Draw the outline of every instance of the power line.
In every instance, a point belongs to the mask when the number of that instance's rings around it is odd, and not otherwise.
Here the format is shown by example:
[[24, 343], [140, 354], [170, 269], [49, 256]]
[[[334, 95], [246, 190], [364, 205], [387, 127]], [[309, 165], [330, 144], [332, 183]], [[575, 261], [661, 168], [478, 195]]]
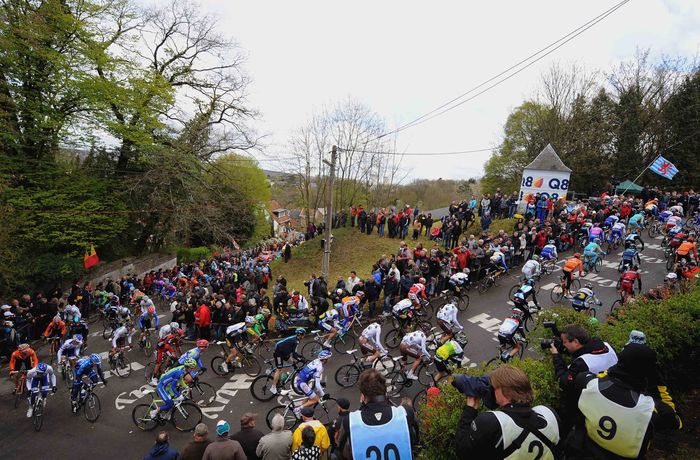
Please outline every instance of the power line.
[[435, 156], [458, 155], [493, 151], [501, 147], [500, 145], [498, 146], [460, 151], [436, 152], [399, 152], [379, 151], [357, 150], [339, 148], [340, 151], [357, 153], [378, 154], [401, 156]]
[[[373, 139], [369, 142], [380, 139], [389, 135], [395, 134], [404, 130], [422, 123], [453, 109], [477, 97], [513, 77], [547, 56], [592, 27], [623, 6], [631, 0], [622, 0], [622, 1], [594, 18], [529, 56], [462, 94], [413, 120]], [[489, 86], [471, 97], [454, 105], [450, 105], [458, 100], [497, 79], [549, 49], [553, 48], [506, 77]]]

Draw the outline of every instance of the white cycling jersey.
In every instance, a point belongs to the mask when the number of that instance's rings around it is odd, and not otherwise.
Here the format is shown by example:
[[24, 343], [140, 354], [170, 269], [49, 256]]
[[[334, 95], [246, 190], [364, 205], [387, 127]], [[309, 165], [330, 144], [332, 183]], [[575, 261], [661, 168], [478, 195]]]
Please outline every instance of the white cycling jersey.
[[81, 346], [82, 346], [83, 342], [74, 338], [72, 338], [67, 340], [62, 344], [57, 353], [57, 361], [60, 362], [64, 354], [70, 354], [74, 356], [78, 355]]
[[412, 306], [413, 305], [410, 299], [404, 299], [402, 300], [392, 307], [392, 311], [396, 314], [402, 314], [408, 311]]
[[469, 275], [466, 273], [460, 271], [454, 274], [450, 277], [450, 281], [452, 281], [455, 285], [459, 286], [463, 285], [468, 282]]
[[509, 336], [514, 334], [517, 330], [519, 326], [519, 321], [515, 318], [506, 318], [501, 325], [498, 331], [498, 335]]
[[530, 278], [536, 275], [539, 275], [541, 271], [541, 267], [538, 261], [532, 260], [528, 260], [522, 268], [522, 273], [526, 278]]
[[381, 326], [375, 322], [367, 326], [362, 332], [361, 336], [368, 340], [370, 342], [378, 349], [383, 353], [386, 353], [387, 351], [383, 346], [381, 342]]
[[170, 324], [166, 324], [160, 328], [158, 332], [159, 338], [160, 339], [162, 339], [166, 337], [172, 332], [173, 332], [171, 327]]
[[[40, 378], [42, 377], [36, 367], [34, 367], [27, 372], [26, 378], [26, 382], [27, 390], [31, 392], [32, 388], [32, 382], [34, 378]], [[54, 387], [57, 385], [56, 376], [52, 366], [47, 365], [47, 369], [44, 375], [48, 378], [49, 386]]]
[[452, 325], [456, 325], [459, 329], [463, 329], [457, 318], [458, 308], [451, 303], [446, 304], [438, 310], [436, 317], [440, 320]]
[[67, 305], [64, 310], [66, 314], [67, 320], [72, 320], [76, 315], [80, 320], [81, 318], [81, 314], [80, 310], [77, 306], [73, 305]]
[[226, 330], [226, 336], [239, 334], [245, 331], [246, 327], [246, 326], [245, 322], [241, 322], [228, 326]]
[[413, 348], [418, 348], [424, 356], [428, 357], [429, 355], [426, 346], [426, 342], [427, 338], [423, 332], [419, 330], [420, 331], [415, 331], [405, 335], [402, 340], [401, 344], [406, 344]]
[[113, 337], [111, 342], [113, 348], [117, 348], [117, 341], [122, 338], [127, 338], [129, 346], [132, 342], [132, 337], [135, 331], [135, 329], [130, 333], [126, 326], [121, 326], [114, 332]]

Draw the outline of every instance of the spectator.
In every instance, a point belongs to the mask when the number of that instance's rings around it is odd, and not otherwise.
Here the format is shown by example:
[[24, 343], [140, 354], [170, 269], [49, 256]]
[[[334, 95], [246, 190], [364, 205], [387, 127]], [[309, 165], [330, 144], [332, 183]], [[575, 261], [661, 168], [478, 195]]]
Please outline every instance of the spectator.
[[263, 433], [255, 428], [257, 414], [247, 412], [242, 415], [240, 420], [241, 426], [241, 430], [230, 437], [231, 439], [240, 443], [246, 455], [248, 460], [260, 460], [260, 458], [256, 452], [260, 439], [263, 437]]
[[337, 399], [338, 411], [338, 415], [333, 421], [328, 430], [328, 432], [332, 447], [332, 450], [336, 450], [339, 448], [337, 443], [339, 434], [339, 429], [349, 415], [350, 401], [346, 398], [342, 397]]
[[309, 426], [305, 426], [301, 433], [301, 446], [296, 450], [292, 456], [292, 460], [318, 460], [322, 459], [321, 452], [318, 446], [315, 445], [316, 434], [313, 428]]
[[208, 430], [207, 425], [203, 423], [199, 423], [195, 428], [193, 437], [193, 441], [186, 445], [178, 459], [179, 460], [202, 460], [206, 448], [211, 442], [208, 438]]
[[345, 285], [345, 290], [350, 293], [354, 292], [353, 291], [353, 288], [358, 284], [360, 280], [357, 276], [356, 272], [355, 271], [351, 271], [348, 279]]
[[292, 452], [295, 452], [301, 446], [303, 441], [302, 434], [304, 428], [309, 427], [313, 429], [315, 433], [315, 440], [312, 444], [320, 448], [320, 458], [324, 460], [328, 459], [328, 452], [330, 445], [330, 441], [326, 427], [319, 421], [313, 418], [314, 412], [314, 407], [306, 407], [301, 410], [302, 422], [294, 432], [292, 438]]
[[168, 441], [169, 439], [168, 432], [162, 431], [157, 435], [155, 444], [144, 458], [144, 460], [174, 460], [178, 459], [178, 452], [174, 449], [170, 448]]
[[246, 456], [239, 442], [229, 439], [230, 426], [226, 420], [220, 420], [217, 424], [216, 429], [217, 435], [217, 439], [206, 447], [202, 460], [247, 460]]
[[271, 426], [272, 432], [266, 435], [261, 438], [256, 449], [256, 455], [263, 460], [289, 460], [292, 443], [292, 433], [288, 430], [284, 430], [284, 417], [280, 414], [276, 414], [271, 421]]
[[338, 445], [344, 447], [338, 452], [339, 458], [345, 460], [365, 458], [365, 453], [370, 446], [377, 446], [382, 453], [386, 445], [391, 442], [397, 450], [396, 458], [412, 458], [412, 446], [415, 441], [411, 436], [409, 428], [416, 422], [410, 419], [403, 407], [394, 407], [388, 400], [386, 396], [386, 382], [384, 376], [374, 368], [363, 371], [359, 378], [360, 401], [362, 405], [360, 409], [351, 413], [341, 426], [338, 438]]
[[[477, 396], [467, 395], [467, 400], [455, 432], [456, 450], [460, 459], [487, 458], [491, 459], [516, 458], [535, 458], [533, 454], [533, 445], [537, 446], [539, 453], [537, 458], [557, 458], [558, 445], [561, 441], [558, 417], [552, 409], [546, 406], [531, 407], [533, 397], [531, 385], [526, 374], [521, 370], [509, 365], [502, 365], [490, 374], [490, 380], [500, 411], [489, 411], [478, 414], [480, 400]], [[466, 393], [465, 389], [459, 390]]]

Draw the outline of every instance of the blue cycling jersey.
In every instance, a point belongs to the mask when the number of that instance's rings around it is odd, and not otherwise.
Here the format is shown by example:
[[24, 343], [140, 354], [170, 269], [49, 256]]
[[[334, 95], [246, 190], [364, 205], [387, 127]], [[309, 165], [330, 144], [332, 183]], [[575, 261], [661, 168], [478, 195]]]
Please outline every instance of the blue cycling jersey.
[[201, 358], [201, 353], [200, 348], [196, 347], [181, 355], [177, 362], [181, 365], [183, 365], [186, 359], [190, 358], [195, 360], [200, 368], [204, 368]]
[[602, 250], [598, 244], [594, 242], [590, 242], [592, 243], [587, 244], [584, 249], [584, 253], [593, 254], [598, 252], [602, 252]]
[[323, 369], [323, 365], [319, 359], [315, 359], [302, 368], [298, 375], [297, 379], [301, 382], [307, 383], [313, 379], [321, 377]]
[[153, 317], [155, 321], [155, 328], [158, 328], [158, 324], [159, 324], [158, 320], [158, 316], [155, 312], [151, 314], [146, 311], [140, 315], [138, 323], [140, 328], [144, 327], [143, 326], [143, 321], [147, 319], [148, 319], [149, 315]]

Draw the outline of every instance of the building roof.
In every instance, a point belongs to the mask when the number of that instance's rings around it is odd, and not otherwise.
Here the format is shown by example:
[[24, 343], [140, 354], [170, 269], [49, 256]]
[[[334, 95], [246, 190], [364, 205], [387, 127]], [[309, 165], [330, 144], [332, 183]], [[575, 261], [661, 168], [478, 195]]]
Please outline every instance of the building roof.
[[572, 170], [565, 165], [549, 143], [528, 166], [524, 169], [545, 170], [567, 172], [572, 172]]

